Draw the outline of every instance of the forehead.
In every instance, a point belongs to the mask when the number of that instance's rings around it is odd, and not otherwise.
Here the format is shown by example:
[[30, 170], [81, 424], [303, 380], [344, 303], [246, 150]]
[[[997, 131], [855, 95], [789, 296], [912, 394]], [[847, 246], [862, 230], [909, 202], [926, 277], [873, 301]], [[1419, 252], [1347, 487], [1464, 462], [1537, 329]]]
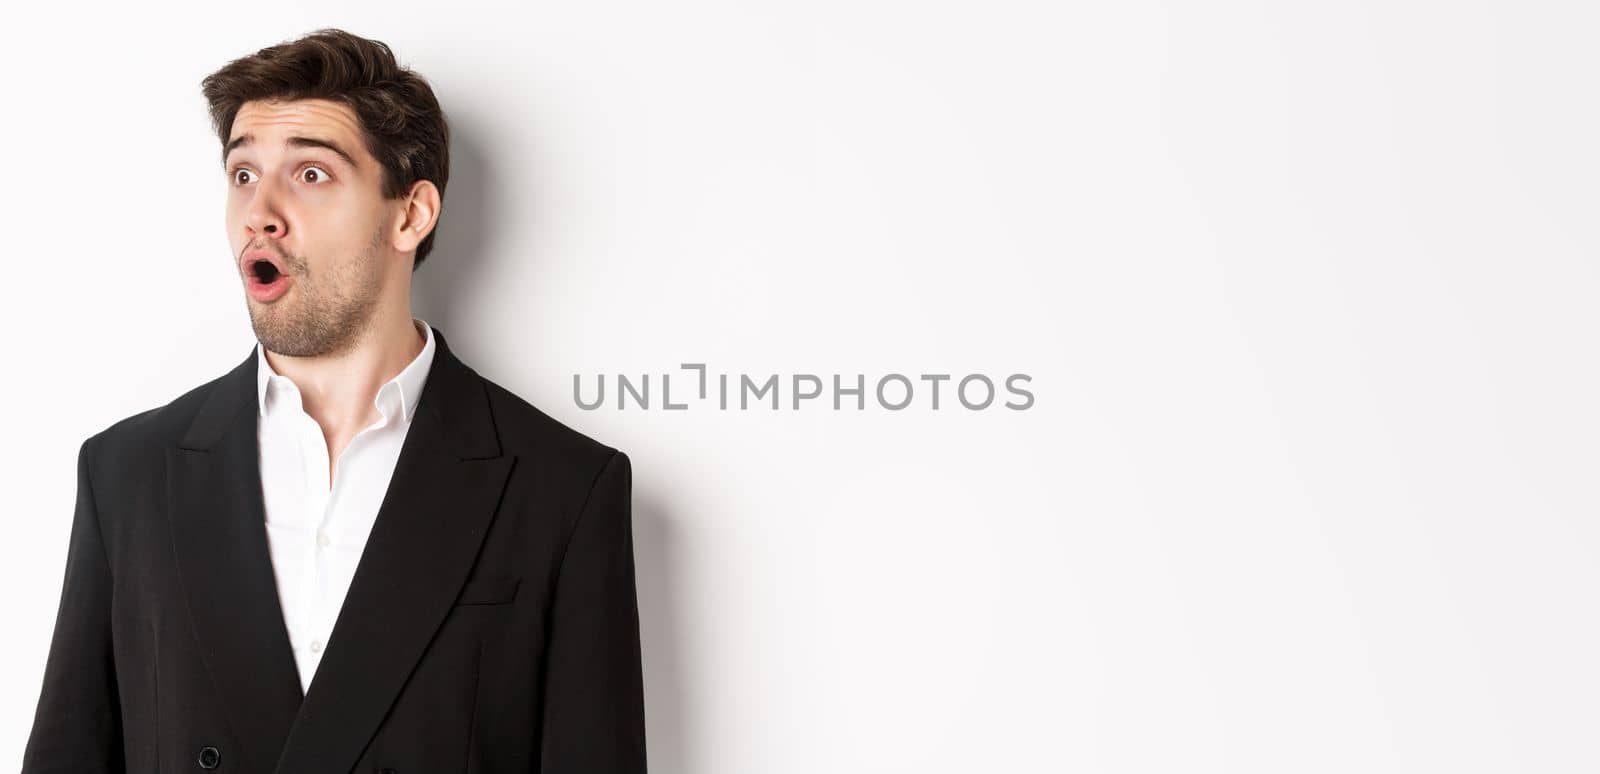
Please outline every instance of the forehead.
[[280, 137], [299, 136], [319, 137], [337, 142], [354, 153], [362, 152], [362, 128], [353, 111], [345, 104], [323, 99], [298, 99], [300, 100], [247, 101], [237, 111], [230, 133], [230, 142], [247, 134], [253, 137], [252, 145], [281, 146]]

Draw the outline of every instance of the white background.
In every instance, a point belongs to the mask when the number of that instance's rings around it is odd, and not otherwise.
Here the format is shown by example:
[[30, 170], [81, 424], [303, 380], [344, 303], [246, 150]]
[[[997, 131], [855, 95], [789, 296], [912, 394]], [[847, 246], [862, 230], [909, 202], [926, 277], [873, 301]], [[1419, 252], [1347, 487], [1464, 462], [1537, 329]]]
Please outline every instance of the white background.
[[[696, 2], [662, 4], [293, 3], [89, 8], [62, 2], [6, 11], [4, 151], [4, 445], [7, 539], [0, 546], [7, 609], [0, 759], [19, 762], [33, 715], [64, 567], [79, 442], [116, 420], [167, 401], [239, 363], [254, 342], [222, 225], [225, 181], [197, 82], [229, 59], [325, 25], [385, 40], [434, 85], [457, 133], [438, 246], [417, 276], [416, 314], [441, 328], [468, 364], [566, 422], [632, 456], [651, 771], [660, 774], [866, 772], [1571, 772], [1600, 770], [1600, 622], [1596, 611], [1600, 369], [1596, 369], [1600, 50], [1592, 5], [1527, 2], [1123, 3]], [[688, 361], [733, 374], [1030, 373], [1034, 408], [865, 410], [579, 410], [572, 399], [572, 374], [661, 374]]]

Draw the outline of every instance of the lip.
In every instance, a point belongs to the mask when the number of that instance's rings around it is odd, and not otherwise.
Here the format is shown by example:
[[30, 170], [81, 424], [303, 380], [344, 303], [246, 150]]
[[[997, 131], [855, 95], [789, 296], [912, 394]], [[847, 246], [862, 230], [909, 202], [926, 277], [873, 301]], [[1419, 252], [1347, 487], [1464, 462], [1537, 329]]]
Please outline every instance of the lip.
[[255, 262], [264, 260], [270, 263], [282, 274], [288, 274], [282, 261], [273, 252], [263, 249], [257, 249], [244, 252], [240, 265], [242, 270], [248, 271]]
[[[280, 259], [268, 250], [250, 250], [242, 256], [240, 265], [245, 281], [248, 295], [255, 300], [262, 303], [272, 302], [287, 292], [293, 282], [293, 278], [286, 272]], [[257, 277], [251, 267], [259, 261], [265, 261], [273, 265], [278, 270], [278, 276], [270, 283], [262, 283]]]

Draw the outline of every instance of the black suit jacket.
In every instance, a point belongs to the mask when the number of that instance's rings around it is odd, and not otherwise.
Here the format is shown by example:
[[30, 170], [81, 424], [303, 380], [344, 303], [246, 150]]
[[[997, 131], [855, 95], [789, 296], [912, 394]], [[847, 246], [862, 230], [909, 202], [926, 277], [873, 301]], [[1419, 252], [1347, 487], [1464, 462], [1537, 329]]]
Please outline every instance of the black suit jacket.
[[86, 440], [79, 450], [77, 497], [61, 598], [32, 731], [24, 754], [23, 772], [248, 772], [252, 774], [507, 772], [590, 774], [645, 771], [644, 709], [631, 524], [631, 468], [628, 456], [569, 428], [462, 364], [435, 327], [436, 355], [379, 513], [310, 688], [302, 695], [268, 554], [258, 456], [255, 352], [228, 373], [159, 407], [122, 420]]

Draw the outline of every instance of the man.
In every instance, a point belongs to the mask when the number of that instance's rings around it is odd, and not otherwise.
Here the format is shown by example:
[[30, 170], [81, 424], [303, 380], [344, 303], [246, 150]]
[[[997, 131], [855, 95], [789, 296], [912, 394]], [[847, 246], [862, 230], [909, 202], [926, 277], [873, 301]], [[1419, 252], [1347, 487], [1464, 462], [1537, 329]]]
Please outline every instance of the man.
[[430, 252], [448, 174], [448, 127], [431, 89], [419, 75], [398, 66], [387, 46], [337, 30], [324, 30], [232, 62], [202, 83], [223, 150], [228, 185], [226, 225], [258, 346], [232, 370], [162, 406], [119, 421], [82, 443], [64, 584], [23, 772], [417, 772], [645, 772], [641, 663], [631, 529], [631, 465], [627, 455], [564, 426], [459, 361], [438, 329], [410, 316], [411, 275]]

